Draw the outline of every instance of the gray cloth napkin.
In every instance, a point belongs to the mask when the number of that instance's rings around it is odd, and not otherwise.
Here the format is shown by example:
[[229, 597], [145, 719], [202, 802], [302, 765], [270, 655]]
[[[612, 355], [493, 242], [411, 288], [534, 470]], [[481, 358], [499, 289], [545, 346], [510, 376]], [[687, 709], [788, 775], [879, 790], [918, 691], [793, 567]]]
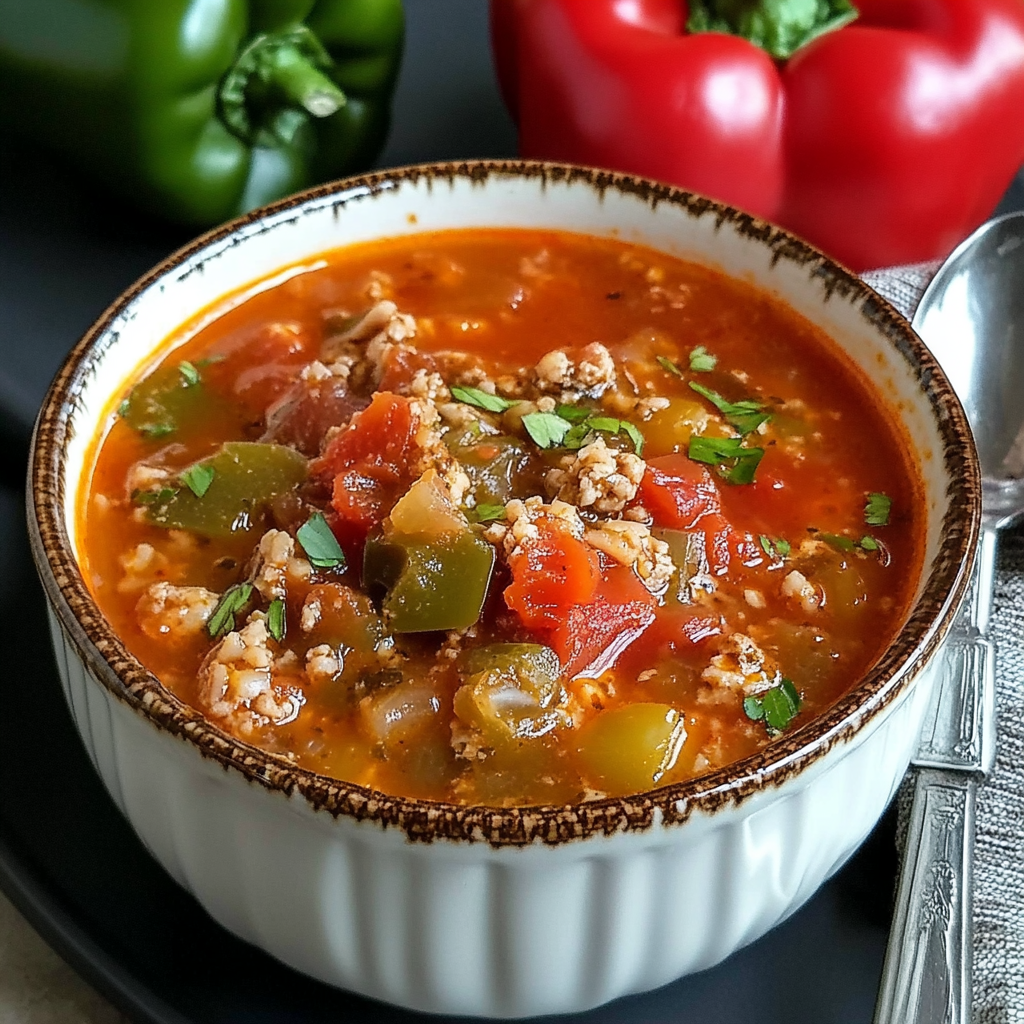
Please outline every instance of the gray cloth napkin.
[[[973, 1014], [974, 1024], [1024, 1024], [1024, 529], [1005, 532], [1000, 545], [989, 637], [996, 646], [998, 749], [994, 771], [979, 791], [974, 885]], [[928, 263], [874, 271], [863, 275], [865, 281], [910, 318], [926, 286], [940, 264]]]

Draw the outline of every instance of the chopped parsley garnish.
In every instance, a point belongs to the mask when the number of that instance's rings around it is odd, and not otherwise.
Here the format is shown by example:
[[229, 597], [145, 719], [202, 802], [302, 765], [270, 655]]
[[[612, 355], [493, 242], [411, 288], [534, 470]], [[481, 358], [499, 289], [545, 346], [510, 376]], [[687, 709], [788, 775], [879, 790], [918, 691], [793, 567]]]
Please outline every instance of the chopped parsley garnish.
[[694, 381], [689, 381], [689, 387], [712, 403], [725, 417], [728, 422], [738, 430], [742, 436], [755, 431], [763, 423], [767, 422], [771, 417], [770, 413], [763, 412], [763, 404], [754, 400], [742, 400], [736, 403], [730, 402], [718, 393]]
[[744, 447], [741, 438], [722, 438], [693, 435], [689, 439], [688, 456], [695, 461], [721, 467], [724, 471], [723, 476], [730, 484], [749, 484], [753, 482], [756, 470], [764, 454], [764, 448]]
[[620, 425], [619, 430], [627, 435], [633, 443], [635, 452], [638, 456], [642, 454], [644, 443], [644, 439], [638, 428], [633, 424], [626, 421], [620, 421]]
[[764, 721], [769, 735], [777, 735], [786, 729], [799, 712], [801, 705], [801, 699], [793, 683], [788, 678], [783, 678], [780, 684], [769, 689], [758, 696], [751, 696], [744, 699], [743, 706], [744, 712], [748, 718], [754, 721]]
[[177, 493], [176, 489], [168, 487], [164, 487], [156, 491], [147, 491], [137, 490], [132, 493], [132, 501], [137, 504], [148, 505], [156, 505], [163, 504], [173, 498]]
[[783, 560], [790, 554], [791, 546], [789, 542], [782, 538], [771, 538], [763, 534], [759, 536], [759, 542], [762, 549], [769, 558], [779, 560]]
[[867, 525], [876, 526], [888, 525], [891, 511], [891, 498], [883, 493], [871, 492], [868, 496], [864, 511], [864, 518]]
[[704, 346], [698, 346], [691, 351], [689, 355], [690, 365], [691, 372], [709, 372], [714, 369], [717, 363], [717, 357], [710, 354]]
[[266, 623], [268, 631], [273, 639], [279, 642], [283, 640], [287, 632], [286, 609], [284, 602], [281, 598], [275, 598], [269, 605], [266, 615]]
[[468, 386], [454, 386], [450, 389], [453, 397], [462, 402], [491, 412], [500, 413], [509, 409], [516, 403], [488, 393], [477, 388]]
[[572, 425], [562, 438], [561, 446], [573, 450], [578, 450], [594, 440], [594, 433], [605, 433], [615, 435], [623, 432], [630, 440], [637, 455], [642, 454], [644, 439], [640, 431], [634, 424], [611, 417], [599, 416], [590, 416], [586, 419]]
[[297, 530], [296, 536], [311, 564], [317, 568], [327, 568], [344, 567], [346, 563], [345, 555], [322, 513], [316, 512], [310, 516], [309, 520]]
[[573, 424], [552, 412], [534, 412], [523, 416], [522, 421], [524, 427], [531, 438], [540, 448], [544, 449], [559, 446]]
[[656, 360], [660, 366], [668, 372], [678, 377], [682, 377], [682, 373], [678, 366], [673, 361], [666, 357], [659, 355]]
[[478, 504], [475, 509], [476, 520], [481, 523], [495, 521], [504, 518], [505, 514], [505, 509], [504, 505], [496, 504]]
[[251, 597], [253, 590], [253, 585], [247, 582], [232, 586], [223, 594], [207, 623], [207, 631], [212, 638], [218, 638], [235, 629], [235, 616], [245, 608]]
[[828, 533], [817, 533], [817, 538], [837, 550], [845, 552], [852, 552], [857, 546], [856, 542], [850, 537]]
[[180, 474], [180, 481], [187, 486], [197, 498], [201, 498], [206, 494], [216, 475], [215, 469], [211, 466], [201, 463], [195, 463]]
[[847, 536], [818, 532], [816, 537], [837, 550], [844, 552], [852, 552], [858, 549], [868, 552], [880, 552], [885, 554], [884, 545], [877, 539], [869, 535], [865, 535], [858, 540]]
[[587, 423], [582, 423], [574, 424], [566, 433], [561, 442], [561, 447], [573, 450], [577, 450], [594, 440], [595, 436]]
[[575, 405], [561, 404], [556, 408], [556, 414], [571, 423], [579, 423], [585, 421], [591, 416], [592, 410], [587, 408]]
[[130, 409], [130, 402], [128, 398], [124, 398], [121, 402], [118, 407], [117, 415], [122, 418], [126, 416]]
[[182, 361], [178, 367], [179, 372], [188, 387], [194, 386], [199, 384], [201, 380], [199, 371], [194, 364], [188, 361]]

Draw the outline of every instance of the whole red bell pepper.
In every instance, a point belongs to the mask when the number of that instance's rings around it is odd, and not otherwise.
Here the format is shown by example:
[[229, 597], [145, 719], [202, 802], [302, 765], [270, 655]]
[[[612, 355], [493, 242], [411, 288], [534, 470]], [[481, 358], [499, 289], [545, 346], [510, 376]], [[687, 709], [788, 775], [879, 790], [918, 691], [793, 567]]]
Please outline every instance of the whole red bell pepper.
[[[502, 91], [519, 125], [521, 154], [528, 157], [569, 161], [643, 174], [712, 196], [785, 226], [856, 270], [943, 257], [992, 211], [1024, 159], [1024, 2], [1020, 0], [853, 0], [819, 0], [809, 8], [805, 0], [690, 0], [609, 0], [491, 0], [492, 38]], [[773, 21], [780, 14], [797, 18], [816, 6], [819, 20], [809, 26]]]

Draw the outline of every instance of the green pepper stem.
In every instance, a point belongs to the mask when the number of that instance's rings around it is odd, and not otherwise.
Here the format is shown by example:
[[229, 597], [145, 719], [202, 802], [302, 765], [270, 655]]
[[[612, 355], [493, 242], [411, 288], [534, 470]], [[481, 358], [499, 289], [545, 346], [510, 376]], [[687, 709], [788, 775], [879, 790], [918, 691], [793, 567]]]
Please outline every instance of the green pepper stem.
[[293, 102], [307, 110], [311, 115], [320, 118], [332, 115], [346, 103], [346, 96], [335, 83], [319, 70], [296, 47], [284, 46], [275, 51], [270, 64], [266, 71], [266, 80], [277, 87]]
[[226, 127], [247, 144], [267, 144], [266, 140], [273, 139], [286, 145], [291, 144], [307, 116], [326, 118], [337, 112], [346, 102], [345, 94], [326, 73], [333, 61], [318, 39], [306, 26], [296, 25], [283, 31], [258, 35], [249, 42], [223, 77], [219, 90], [219, 113]]
[[690, 33], [717, 32], [736, 35], [746, 39], [779, 60], [786, 60], [797, 50], [822, 34], [840, 29], [858, 17], [858, 11], [852, 0], [690, 0], [687, 29]]

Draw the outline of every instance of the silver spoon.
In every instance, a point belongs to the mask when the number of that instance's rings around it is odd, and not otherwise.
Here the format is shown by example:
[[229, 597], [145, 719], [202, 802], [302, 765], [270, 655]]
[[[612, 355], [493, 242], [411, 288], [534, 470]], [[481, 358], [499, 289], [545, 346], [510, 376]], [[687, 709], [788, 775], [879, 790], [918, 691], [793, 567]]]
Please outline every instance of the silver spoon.
[[917, 772], [895, 911], [874, 1020], [876, 1024], [969, 1024], [971, 1008], [972, 898], [974, 819], [977, 785], [992, 768], [995, 754], [995, 696], [993, 651], [986, 637], [991, 607], [998, 532], [1024, 515], [1024, 213], [1015, 213], [987, 222], [955, 250], [939, 270], [920, 301], [912, 324], [941, 364], [969, 416], [983, 473], [982, 537], [970, 591], [942, 653], [934, 695], [914, 762]]

